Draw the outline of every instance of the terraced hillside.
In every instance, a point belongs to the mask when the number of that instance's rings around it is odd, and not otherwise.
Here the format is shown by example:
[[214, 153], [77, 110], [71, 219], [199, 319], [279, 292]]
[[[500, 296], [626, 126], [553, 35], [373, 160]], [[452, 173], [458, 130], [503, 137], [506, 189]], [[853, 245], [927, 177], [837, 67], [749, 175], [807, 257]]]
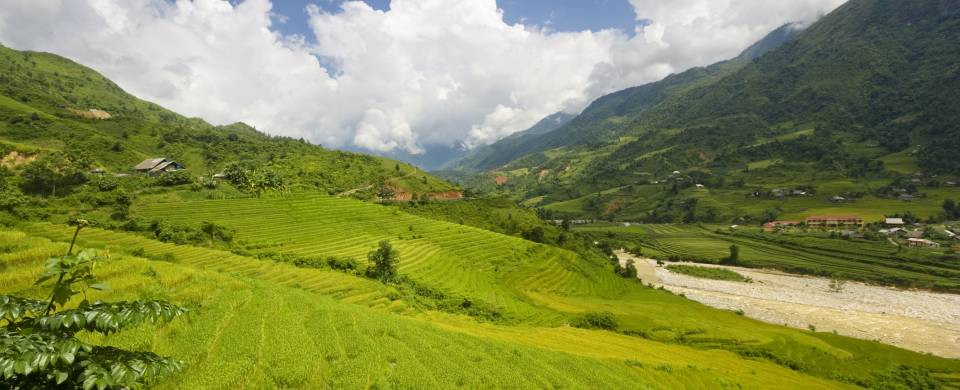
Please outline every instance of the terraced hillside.
[[[157, 244], [144, 249], [175, 252], [175, 262], [150, 260], [111, 250], [111, 259], [96, 271], [114, 290], [88, 292], [90, 299], [164, 298], [190, 306], [190, 316], [159, 328], [145, 327], [104, 337], [85, 335], [87, 341], [177, 356], [188, 364], [184, 372], [152, 385], [157, 388], [262, 388], [287, 387], [316, 388], [452, 388], [519, 387], [590, 388], [601, 382], [608, 388], [713, 388], [726, 386], [760, 388], [777, 385], [792, 388], [844, 388], [844, 384], [807, 376], [770, 363], [744, 360], [730, 353], [671, 346], [611, 333], [571, 329], [546, 330], [488, 327], [459, 323], [452, 331], [453, 320], [438, 325], [342, 303], [304, 288], [288, 287], [272, 282], [282, 280], [270, 271], [220, 272], [196, 268], [193, 264], [208, 268], [224, 254], [200, 248], [176, 250], [173, 245]], [[32, 233], [0, 229], [0, 293], [33, 296], [44, 293], [31, 283], [41, 272], [44, 258], [62, 253], [68, 244], [43, 238], [37, 234], [57, 235], [59, 226], [32, 226]], [[126, 235], [100, 231], [88, 236], [83, 245], [105, 240], [112, 249], [144, 243], [134, 240], [114, 241]], [[216, 266], [242, 266], [242, 259], [234, 258]]]
[[848, 240], [813, 234], [763, 234], [756, 229], [742, 228], [732, 231], [726, 227], [715, 226], [711, 228], [695, 225], [665, 225], [653, 224], [624, 227], [619, 225], [600, 225], [577, 227], [579, 231], [590, 232], [599, 239], [605, 239], [611, 233], [615, 234], [619, 243], [625, 246], [640, 245], [647, 256], [717, 263], [728, 256], [731, 244], [739, 247], [738, 264], [753, 267], [769, 267], [800, 273], [843, 278], [904, 287], [914, 287], [956, 292], [960, 291], [960, 262], [949, 257], [943, 257], [923, 251], [897, 248], [886, 241]]
[[379, 240], [390, 240], [401, 254], [400, 272], [416, 282], [455, 296], [469, 298], [472, 305], [478, 303], [489, 307], [493, 316], [512, 322], [526, 322], [538, 324], [559, 324], [561, 320], [553, 311], [546, 310], [527, 296], [529, 292], [614, 298], [624, 292], [624, 284], [604, 264], [583, 263], [571, 252], [475, 228], [413, 216], [393, 209], [352, 200], [312, 194], [297, 194], [282, 198], [257, 198], [143, 204], [134, 207], [133, 216], [154, 220], [164, 220], [186, 225], [214, 222], [235, 230], [237, 244], [252, 255], [263, 257], [349, 257], [363, 261]]

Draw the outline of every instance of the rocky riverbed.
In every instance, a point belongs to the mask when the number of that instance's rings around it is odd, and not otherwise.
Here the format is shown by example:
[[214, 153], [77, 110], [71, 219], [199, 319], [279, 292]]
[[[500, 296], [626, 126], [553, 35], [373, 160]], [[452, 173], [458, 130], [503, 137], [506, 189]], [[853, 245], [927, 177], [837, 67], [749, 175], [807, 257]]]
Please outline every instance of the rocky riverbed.
[[951, 358], [960, 358], [960, 295], [911, 290], [903, 290], [848, 281], [839, 289], [831, 288], [830, 279], [789, 274], [777, 271], [713, 265], [700, 265], [707, 267], [726, 268], [753, 280], [749, 283], [703, 279], [672, 272], [658, 265], [654, 260], [634, 257], [623, 252], [618, 252], [621, 262], [634, 261], [638, 270], [638, 277], [645, 283], [663, 287], [675, 293], [684, 294], [687, 298], [721, 309], [742, 310], [745, 315], [762, 321], [806, 329], [812, 326], [818, 331], [833, 331], [848, 336], [878, 341], [908, 349]]

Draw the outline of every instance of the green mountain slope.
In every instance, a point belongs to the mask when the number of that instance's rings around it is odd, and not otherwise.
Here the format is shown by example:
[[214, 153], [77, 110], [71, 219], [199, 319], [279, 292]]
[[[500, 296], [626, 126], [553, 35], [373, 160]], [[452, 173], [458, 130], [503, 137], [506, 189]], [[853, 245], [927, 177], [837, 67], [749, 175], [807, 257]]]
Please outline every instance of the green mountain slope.
[[[491, 174], [463, 182], [474, 184], [493, 181], [490, 176], [506, 175], [511, 183], [498, 190], [563, 213], [677, 223], [685, 219], [712, 222], [762, 219], [758, 201], [774, 190], [806, 189], [803, 199], [779, 199], [763, 203], [771, 214], [801, 215], [832, 210], [840, 213], [851, 204], [830, 204], [831, 197], [841, 195], [872, 218], [908, 211], [927, 217], [939, 214], [939, 202], [958, 195], [954, 185], [960, 172], [955, 154], [960, 148], [960, 100], [953, 96], [960, 80], [960, 9], [955, 2], [928, 0], [895, 2], [852, 0], [801, 32], [793, 39], [758, 57], [756, 46], [743, 54], [754, 57], [724, 64], [726, 72], [691, 71], [686, 74], [693, 79], [671, 89], [665, 85], [685, 74], [633, 90], [649, 92], [632, 101], [625, 98], [627, 91], [602, 98], [571, 123], [538, 139], [539, 148], [517, 157]], [[905, 189], [916, 202], [896, 202], [895, 189]], [[699, 183], [710, 192], [691, 190]], [[774, 33], [770, 40], [784, 42]], [[699, 77], [690, 72], [707, 72]]]
[[[95, 71], [54, 54], [16, 51], [0, 45], [0, 159], [17, 150], [20, 156], [30, 158], [46, 152], [66, 149], [84, 153], [93, 159], [93, 165], [103, 168], [109, 173], [128, 173], [134, 165], [147, 158], [166, 157], [183, 163], [192, 175], [207, 175], [221, 170], [230, 163], [241, 163], [252, 166], [268, 166], [281, 172], [294, 187], [314, 188], [333, 193], [385, 181], [398, 187], [420, 192], [446, 191], [453, 187], [404, 163], [366, 155], [330, 150], [291, 138], [268, 136], [242, 123], [225, 126], [214, 126], [195, 118], [187, 118], [129, 94]], [[93, 114], [109, 115], [109, 119], [92, 119]], [[416, 180], [401, 180], [414, 174]]]

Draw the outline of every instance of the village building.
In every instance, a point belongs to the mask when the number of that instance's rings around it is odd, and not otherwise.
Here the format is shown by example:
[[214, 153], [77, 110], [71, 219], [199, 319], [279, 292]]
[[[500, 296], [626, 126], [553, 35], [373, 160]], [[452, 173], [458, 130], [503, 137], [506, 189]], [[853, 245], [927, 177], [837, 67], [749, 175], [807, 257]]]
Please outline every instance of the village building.
[[923, 238], [924, 236], [924, 231], [922, 230], [917, 229], [912, 231], [907, 231], [905, 235], [909, 238]]
[[786, 220], [784, 221], [774, 221], [768, 222], [762, 225], [764, 231], [772, 231], [789, 227], [793, 227], [801, 225], [801, 221], [794, 221]]
[[843, 196], [836, 195], [831, 198], [831, 201], [835, 203], [838, 203], [846, 201], [846, 198], [842, 197]]
[[700, 189], [704, 189], [706, 187], [702, 184], [695, 184], [696, 188]]
[[134, 166], [134, 170], [143, 173], [154, 174], [179, 170], [184, 168], [183, 165], [174, 161], [162, 157], [158, 158], [148, 159]]
[[885, 226], [892, 227], [896, 227], [905, 225], [903, 218], [885, 218], [884, 223]]
[[920, 247], [937, 248], [941, 247], [939, 243], [927, 239], [917, 238], [908, 238], [907, 241], [907, 245], [913, 247]]
[[898, 196], [898, 199], [904, 201], [910, 201], [914, 200], [915, 197], [913, 195], [907, 194], [902, 194]]
[[805, 222], [808, 227], [817, 228], [849, 228], [854, 227], [859, 228], [863, 226], [863, 219], [854, 215], [839, 215], [837, 216], [823, 215], [821, 216], [811, 216], [806, 218]]

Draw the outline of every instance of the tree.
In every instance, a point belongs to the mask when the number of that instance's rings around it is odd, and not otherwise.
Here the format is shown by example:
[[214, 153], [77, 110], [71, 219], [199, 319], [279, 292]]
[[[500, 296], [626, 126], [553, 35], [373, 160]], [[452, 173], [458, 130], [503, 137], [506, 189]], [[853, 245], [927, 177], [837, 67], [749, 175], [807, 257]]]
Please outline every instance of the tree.
[[206, 234], [209, 238], [209, 246], [213, 246], [214, 242], [219, 238], [220, 240], [228, 242], [232, 240], [232, 235], [228, 229], [224, 226], [211, 222], [204, 221], [201, 224], [200, 230]]
[[543, 228], [539, 226], [536, 226], [527, 230], [522, 233], [523, 238], [534, 242], [541, 243], [545, 242], [545, 233]]
[[0, 294], [0, 321], [7, 323], [0, 331], [0, 374], [6, 387], [18, 389], [53, 388], [113, 388], [128, 387], [149, 382], [156, 378], [183, 369], [180, 361], [148, 352], [128, 351], [113, 347], [91, 345], [76, 338], [79, 331], [108, 334], [147, 323], [156, 323], [169, 321], [185, 313], [187, 309], [162, 301], [89, 302], [85, 299], [75, 308], [68, 309], [64, 307], [76, 294], [85, 294], [86, 289], [107, 290], [107, 286], [96, 279], [93, 274], [94, 267], [102, 258], [93, 249], [85, 249], [74, 255], [73, 251], [79, 232], [88, 222], [76, 219], [73, 239], [65, 256], [48, 259], [45, 271], [37, 281], [37, 286], [55, 279], [47, 301]]
[[945, 215], [949, 219], [956, 219], [960, 218], [960, 209], [954, 199], [945, 199], [942, 205]]
[[38, 194], [49, 194], [55, 198], [59, 188], [62, 194], [75, 186], [86, 182], [85, 172], [91, 167], [92, 159], [84, 152], [74, 149], [69, 149], [63, 152], [55, 152], [42, 157], [25, 166], [22, 173], [23, 181], [21, 185], [24, 192]]
[[571, 223], [570, 220], [565, 218], [565, 219], [562, 220], [561, 225], [562, 229], [566, 231], [570, 231], [571, 227]]
[[387, 240], [381, 240], [378, 245], [378, 249], [368, 253], [368, 259], [373, 265], [372, 271], [368, 271], [372, 276], [382, 281], [392, 281], [397, 275], [397, 270], [400, 259], [398, 253]]
[[734, 244], [729, 247], [729, 255], [723, 262], [724, 264], [735, 265], [739, 260], [739, 246]]

